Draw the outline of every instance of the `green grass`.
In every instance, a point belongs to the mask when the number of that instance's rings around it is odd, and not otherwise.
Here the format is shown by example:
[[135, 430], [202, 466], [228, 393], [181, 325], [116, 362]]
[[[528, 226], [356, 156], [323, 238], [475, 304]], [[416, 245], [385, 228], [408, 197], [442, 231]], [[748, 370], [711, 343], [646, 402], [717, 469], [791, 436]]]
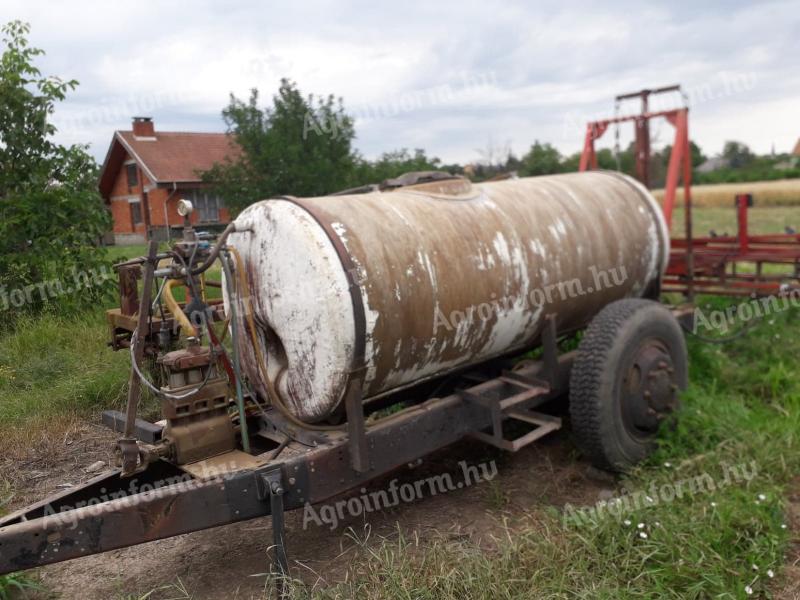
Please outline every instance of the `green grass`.
[[12, 600], [20, 598], [27, 591], [38, 590], [42, 589], [40, 585], [25, 575], [17, 574], [0, 576], [0, 600]]
[[[796, 231], [800, 231], [800, 206], [792, 207], [756, 207], [749, 209], [748, 222], [748, 228], [751, 235], [784, 233], [787, 226], [793, 227]], [[721, 207], [694, 208], [692, 212], [694, 237], [709, 237], [709, 231], [713, 229], [719, 235], [727, 234], [733, 236], [737, 235], [738, 229], [736, 211], [731, 203], [731, 206]], [[682, 207], [677, 207], [673, 215], [673, 237], [684, 237], [684, 212]]]
[[98, 310], [77, 317], [65, 318], [54, 315], [45, 315], [35, 319], [25, 319], [19, 322], [14, 331], [3, 336], [0, 348], [0, 431], [23, 429], [33, 421], [45, 422], [50, 419], [69, 415], [86, 416], [93, 415], [98, 409], [121, 404], [127, 381], [129, 362], [126, 352], [114, 353], [107, 346], [108, 333], [104, 314]]
[[[139, 257], [147, 254], [147, 245], [133, 245], [121, 246], [108, 246], [106, 249], [106, 255], [108, 259], [112, 264]], [[160, 249], [166, 249], [165, 245], [161, 244]]]

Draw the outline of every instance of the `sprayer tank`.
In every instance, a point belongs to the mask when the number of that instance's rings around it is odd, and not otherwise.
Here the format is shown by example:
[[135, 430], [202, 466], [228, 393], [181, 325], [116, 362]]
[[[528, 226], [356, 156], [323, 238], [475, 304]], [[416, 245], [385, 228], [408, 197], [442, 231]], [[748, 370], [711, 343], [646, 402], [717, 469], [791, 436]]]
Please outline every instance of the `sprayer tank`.
[[312, 198], [284, 197], [258, 202], [241, 213], [229, 242], [241, 255], [246, 269], [248, 290], [237, 290], [238, 327], [244, 371], [262, 396], [268, 393], [243, 313], [250, 309], [269, 377], [287, 409], [303, 421], [318, 422], [338, 410], [350, 378], [358, 378], [366, 400], [463, 367], [534, 346], [539, 339], [547, 315], [554, 315], [560, 331], [582, 327], [605, 305], [617, 299], [655, 294], [668, 258], [669, 238], [661, 210], [649, 192], [632, 178], [611, 172], [588, 172], [472, 184], [462, 179], [431, 182], [387, 192]]

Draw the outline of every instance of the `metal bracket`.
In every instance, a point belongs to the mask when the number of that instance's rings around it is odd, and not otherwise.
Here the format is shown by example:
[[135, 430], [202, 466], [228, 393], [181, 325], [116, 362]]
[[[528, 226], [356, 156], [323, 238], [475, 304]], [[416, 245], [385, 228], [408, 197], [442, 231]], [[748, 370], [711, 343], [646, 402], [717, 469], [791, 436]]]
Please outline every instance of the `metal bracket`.
[[327, 436], [318, 432], [301, 428], [291, 423], [276, 410], [272, 407], [268, 406], [262, 410], [261, 419], [262, 426], [261, 428], [262, 434], [266, 437], [278, 436], [281, 438], [288, 438], [305, 446], [312, 447], [317, 447], [318, 445], [327, 441]]
[[350, 379], [345, 398], [345, 405], [347, 421], [348, 439], [351, 466], [357, 473], [364, 473], [370, 469], [367, 447], [366, 428], [363, 407], [363, 401], [361, 389], [363, 380], [357, 376]]
[[[137, 418], [135, 421], [135, 435], [136, 439], [149, 444], [154, 444], [161, 441], [164, 427]], [[105, 426], [119, 433], [124, 433], [126, 417], [125, 414], [117, 410], [107, 410], [102, 413], [102, 421]]]
[[544, 374], [548, 382], [552, 388], [556, 387], [559, 380], [559, 368], [557, 338], [557, 330], [556, 315], [552, 314], [548, 314], [545, 318], [545, 326], [542, 335], [542, 349], [543, 353], [542, 357], [544, 365]]
[[[475, 431], [470, 435], [484, 442], [506, 450], [514, 452], [562, 426], [560, 418], [533, 411], [534, 408], [549, 398], [553, 390], [558, 389], [561, 378], [561, 366], [558, 355], [556, 315], [550, 314], [545, 317], [545, 324], [542, 334], [542, 367], [535, 377], [523, 375], [516, 371], [506, 371], [497, 379], [459, 392], [460, 396], [467, 402], [488, 411], [491, 416], [491, 433]], [[503, 423], [508, 419], [520, 421], [536, 427], [532, 430], [515, 439], [506, 439], [503, 429]]]
[[[283, 482], [283, 476], [282, 467], [279, 465], [275, 467], [257, 472], [257, 486], [259, 500], [270, 500], [273, 535], [274, 563], [279, 575], [283, 577], [288, 576], [288, 561], [286, 551], [285, 540], [284, 498], [285, 488]], [[277, 585], [282, 589], [282, 582]], [[282, 592], [278, 595], [283, 596]]]

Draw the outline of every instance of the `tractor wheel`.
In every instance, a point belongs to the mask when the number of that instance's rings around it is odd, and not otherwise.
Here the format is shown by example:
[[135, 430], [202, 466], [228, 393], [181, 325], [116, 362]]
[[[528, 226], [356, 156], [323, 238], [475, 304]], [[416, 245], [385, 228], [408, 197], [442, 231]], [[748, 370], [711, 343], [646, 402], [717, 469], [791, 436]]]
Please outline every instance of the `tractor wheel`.
[[654, 301], [639, 299], [625, 299], [609, 304], [591, 322], [580, 343], [570, 378], [570, 412], [573, 432], [579, 448], [597, 467], [613, 471], [625, 471], [649, 455], [656, 445], [656, 437], [661, 424], [679, 407], [679, 392], [687, 387], [688, 364], [685, 340], [679, 324], [665, 307]]

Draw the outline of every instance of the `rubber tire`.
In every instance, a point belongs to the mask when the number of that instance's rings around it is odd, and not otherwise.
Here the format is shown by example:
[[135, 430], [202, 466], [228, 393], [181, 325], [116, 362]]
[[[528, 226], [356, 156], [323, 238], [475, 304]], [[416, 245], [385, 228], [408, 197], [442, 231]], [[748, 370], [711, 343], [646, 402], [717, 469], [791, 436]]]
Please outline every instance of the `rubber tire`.
[[596, 467], [606, 470], [624, 472], [648, 456], [656, 446], [656, 435], [645, 439], [631, 435], [623, 423], [619, 391], [622, 379], [622, 373], [626, 372], [634, 353], [645, 339], [654, 338], [664, 344], [671, 357], [675, 371], [673, 379], [681, 391], [686, 388], [688, 381], [688, 360], [684, 335], [675, 317], [660, 303], [642, 299], [624, 299], [609, 304], [592, 320], [580, 343], [570, 377], [570, 412], [573, 434], [578, 448]]

